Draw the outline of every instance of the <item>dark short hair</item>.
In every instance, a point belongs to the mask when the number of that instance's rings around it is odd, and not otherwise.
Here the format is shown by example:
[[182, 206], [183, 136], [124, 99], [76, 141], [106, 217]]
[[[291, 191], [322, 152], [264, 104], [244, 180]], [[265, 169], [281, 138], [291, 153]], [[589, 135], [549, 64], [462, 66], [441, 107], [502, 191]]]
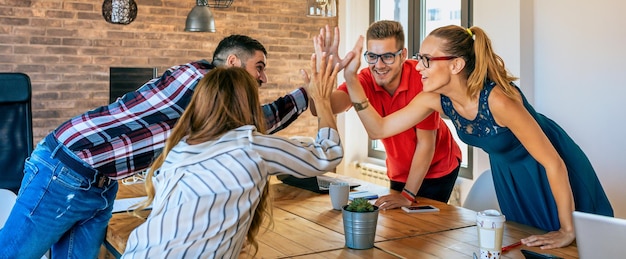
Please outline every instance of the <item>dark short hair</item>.
[[224, 65], [225, 60], [229, 55], [233, 54], [243, 61], [247, 60], [249, 57], [253, 56], [256, 51], [262, 51], [267, 57], [267, 51], [263, 45], [257, 40], [245, 35], [234, 34], [224, 38], [220, 42], [215, 50], [212, 63], [216, 66], [220, 66]]

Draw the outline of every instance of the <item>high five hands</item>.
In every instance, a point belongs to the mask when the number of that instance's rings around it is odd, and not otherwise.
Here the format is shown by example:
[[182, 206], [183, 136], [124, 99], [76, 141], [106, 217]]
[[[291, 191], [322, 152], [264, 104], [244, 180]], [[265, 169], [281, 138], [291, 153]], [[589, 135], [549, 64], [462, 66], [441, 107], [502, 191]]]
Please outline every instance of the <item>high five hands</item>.
[[[332, 64], [338, 64], [338, 71], [341, 71], [352, 58], [353, 58], [354, 54], [352, 51], [347, 53], [344, 58], [340, 58], [338, 51], [340, 40], [340, 33], [338, 27], [335, 27], [332, 35], [331, 30], [329, 25], [327, 25], [320, 29], [320, 33], [313, 38], [314, 49], [316, 57], [317, 71], [319, 71], [321, 62], [322, 53], [326, 53], [327, 56], [333, 56]], [[309, 85], [310, 79], [308, 75], [305, 70], [300, 70], [305, 84]]]

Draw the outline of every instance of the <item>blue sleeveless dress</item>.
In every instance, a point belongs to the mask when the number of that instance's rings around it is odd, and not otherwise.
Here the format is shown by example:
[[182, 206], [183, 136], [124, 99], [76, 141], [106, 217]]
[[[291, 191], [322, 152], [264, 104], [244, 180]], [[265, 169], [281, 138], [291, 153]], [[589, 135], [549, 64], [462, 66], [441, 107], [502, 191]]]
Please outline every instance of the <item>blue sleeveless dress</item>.
[[[489, 156], [493, 179], [500, 207], [506, 219], [535, 227], [547, 231], [554, 231], [560, 229], [558, 214], [555, 200], [552, 194], [544, 167], [533, 158], [509, 129], [497, 125], [489, 109], [488, 102], [488, 96], [496, 84], [488, 80], [480, 93], [477, 117], [473, 120], [468, 120], [457, 113], [448, 97], [441, 95], [441, 104], [444, 112], [452, 121], [461, 140], [470, 145], [482, 148]], [[582, 150], [567, 134], [560, 126], [550, 119], [541, 114], [537, 113], [522, 94], [523, 104], [538, 123], [566, 164], [570, 183], [573, 193], [576, 210], [591, 213], [609, 216], [613, 216], [613, 210], [590, 162]]]

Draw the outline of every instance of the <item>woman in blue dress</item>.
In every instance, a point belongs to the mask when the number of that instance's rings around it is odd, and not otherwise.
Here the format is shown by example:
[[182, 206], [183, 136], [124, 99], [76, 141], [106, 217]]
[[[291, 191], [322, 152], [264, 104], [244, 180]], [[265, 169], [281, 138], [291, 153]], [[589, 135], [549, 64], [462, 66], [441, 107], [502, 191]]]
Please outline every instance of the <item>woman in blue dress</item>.
[[[416, 124], [434, 111], [446, 114], [453, 122], [460, 138], [467, 144], [481, 148], [489, 154], [491, 169], [500, 207], [507, 219], [542, 229], [549, 232], [541, 235], [533, 235], [521, 240], [526, 246], [539, 246], [543, 249], [563, 247], [572, 243], [575, 237], [572, 215], [574, 210], [609, 216], [613, 216], [613, 210], [590, 162], [578, 145], [554, 121], [536, 112], [513, 82], [516, 78], [508, 73], [501, 58], [492, 51], [491, 42], [483, 30], [475, 26], [467, 29], [452, 25], [436, 29], [424, 40], [416, 57], [420, 61], [415, 68], [422, 74], [423, 92], [417, 96], [403, 109], [383, 118], [370, 108], [357, 78], [357, 71], [360, 65], [360, 58], [353, 58], [343, 71], [352, 102], [356, 104], [358, 115], [370, 134], [388, 136], [401, 132]], [[361, 53], [363, 41], [362, 36], [352, 51], [357, 56]]]

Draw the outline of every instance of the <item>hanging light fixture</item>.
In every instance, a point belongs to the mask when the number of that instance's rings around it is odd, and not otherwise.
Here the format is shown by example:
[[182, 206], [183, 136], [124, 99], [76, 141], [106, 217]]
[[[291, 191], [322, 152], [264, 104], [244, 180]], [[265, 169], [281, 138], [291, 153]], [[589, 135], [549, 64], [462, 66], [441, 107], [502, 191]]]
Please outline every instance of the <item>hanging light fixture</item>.
[[336, 0], [307, 0], [307, 6], [306, 13], [307, 11], [307, 16], [311, 17], [324, 18], [337, 17], [337, 5]]
[[102, 7], [102, 14], [105, 20], [110, 23], [115, 24], [122, 24], [124, 25], [129, 24], [134, 21], [137, 15], [137, 5], [134, 0], [104, 0]]
[[185, 31], [196, 32], [215, 32], [216, 30], [214, 16], [209, 7], [218, 8], [227, 8], [232, 4], [233, 0], [212, 0], [212, 4], [207, 0], [197, 0], [197, 4], [192, 9], [189, 13], [186, 20], [186, 24]]
[[189, 13], [186, 19], [186, 24], [185, 31], [196, 32], [216, 32], [214, 17], [211, 11], [207, 0], [197, 0], [197, 3]]

